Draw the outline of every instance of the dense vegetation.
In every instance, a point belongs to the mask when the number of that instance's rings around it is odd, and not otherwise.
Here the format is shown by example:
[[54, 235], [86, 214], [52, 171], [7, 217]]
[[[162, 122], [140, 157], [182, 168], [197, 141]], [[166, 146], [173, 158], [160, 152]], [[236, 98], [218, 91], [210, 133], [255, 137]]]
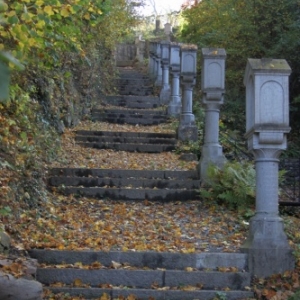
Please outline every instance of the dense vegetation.
[[[244, 133], [245, 123], [241, 118], [244, 113], [245, 101], [243, 79], [247, 58], [259, 58], [268, 57], [287, 60], [292, 70], [290, 78], [290, 96], [291, 112], [290, 112], [292, 131], [289, 136], [290, 142], [290, 155], [298, 155], [299, 151], [295, 152], [300, 124], [297, 119], [299, 113], [300, 103], [300, 56], [299, 52], [300, 42], [298, 37], [300, 25], [300, 6], [298, 0], [221, 0], [203, 0], [191, 8], [184, 11], [183, 16], [183, 23], [178, 37], [181, 41], [197, 44], [199, 48], [210, 47], [225, 48], [227, 53], [226, 66], [226, 103], [223, 109], [223, 121], [231, 128], [237, 128]], [[240, 122], [235, 122], [238, 114]]]
[[[90, 1], [86, 0], [24, 0], [18, 1], [8, 0], [0, 2], [0, 178], [1, 210], [3, 214], [23, 204], [34, 206], [46, 197], [42, 191], [45, 163], [54, 158], [59, 148], [59, 133], [63, 132], [65, 127], [76, 125], [89, 111], [96, 97], [112, 89], [111, 80], [115, 72], [113, 55], [116, 43], [129, 33], [137, 21], [134, 7], [143, 1], [109, 0]], [[10, 76], [10, 87], [8, 90], [8, 80]]]

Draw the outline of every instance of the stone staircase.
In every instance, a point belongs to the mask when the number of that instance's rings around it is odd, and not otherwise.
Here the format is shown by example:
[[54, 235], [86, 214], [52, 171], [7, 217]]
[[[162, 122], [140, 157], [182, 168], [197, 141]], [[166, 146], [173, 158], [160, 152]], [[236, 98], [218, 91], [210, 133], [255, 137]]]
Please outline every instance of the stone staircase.
[[172, 151], [176, 149], [177, 140], [175, 134], [161, 133], [126, 132], [95, 131], [87, 131], [81, 130], [76, 132], [75, 141], [79, 144], [84, 147], [96, 148], [101, 149], [113, 149], [117, 151], [143, 152], [148, 153], [158, 153], [166, 151]]
[[149, 77], [134, 69], [130, 68], [120, 68], [120, 75], [118, 79], [116, 81], [116, 86], [118, 87], [118, 91], [119, 95], [129, 95], [144, 96], [148, 96], [153, 95], [153, 84]]
[[52, 169], [49, 179], [49, 185], [57, 188], [64, 187], [60, 189], [65, 195], [74, 194], [81, 196], [98, 198], [102, 199], [123, 200], [131, 200], [142, 201], [146, 199], [150, 201], [171, 201], [176, 199], [182, 201], [195, 199], [199, 198], [198, 190], [200, 185], [200, 181], [196, 171], [186, 171], [134, 170], [116, 170], [94, 169], [71, 169], [67, 168], [59, 169]]
[[[148, 252], [112, 252], [40, 250], [30, 250], [31, 257], [36, 258], [40, 265], [37, 272], [37, 280], [41, 282], [55, 293], [67, 293], [72, 296], [80, 295], [86, 299], [132, 299], [182, 300], [197, 299], [205, 300], [220, 299], [235, 300], [247, 299], [254, 296], [250, 289], [251, 277], [247, 270], [247, 255], [240, 253], [201, 253], [195, 254]], [[66, 195], [75, 194], [80, 200], [81, 196], [110, 200], [127, 201], [173, 201], [196, 200], [199, 196], [200, 179], [197, 170], [187, 171], [153, 170], [126, 170], [71, 168], [56, 168], [49, 171], [49, 187]], [[103, 110], [95, 109], [92, 113], [93, 120], [124, 124], [152, 125], [169, 121], [166, 115], [160, 107], [159, 98], [148, 95], [148, 91], [154, 92], [147, 77], [134, 70], [125, 68], [120, 74], [119, 87], [120, 93], [130, 90], [129, 95], [109, 96], [106, 100], [110, 106]], [[94, 131], [81, 130], [76, 133], [76, 143], [84, 147], [154, 153], [174, 150], [176, 145], [176, 134], [129, 132]]]
[[[81, 295], [87, 299], [99, 298], [105, 294], [111, 297], [106, 299], [127, 299], [130, 295], [135, 296], [129, 299], [156, 299], [185, 300], [199, 299], [204, 300], [218, 299], [237, 300], [252, 297], [253, 293], [244, 289], [250, 286], [250, 275], [244, 271], [246, 258], [245, 254], [229, 253], [210, 253], [190, 254], [143, 252], [110, 252], [31, 250], [30, 255], [38, 260], [41, 266], [37, 272], [38, 280], [51, 288], [54, 293], [66, 293], [73, 296]], [[60, 281], [64, 286], [58, 285]], [[215, 298], [217, 294], [221, 298]], [[63, 264], [64, 268], [59, 267]]]

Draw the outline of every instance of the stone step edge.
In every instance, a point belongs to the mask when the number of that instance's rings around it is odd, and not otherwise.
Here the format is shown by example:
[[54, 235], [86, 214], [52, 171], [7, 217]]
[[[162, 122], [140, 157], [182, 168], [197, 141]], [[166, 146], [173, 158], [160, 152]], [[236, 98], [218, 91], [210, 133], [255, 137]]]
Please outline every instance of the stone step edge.
[[92, 287], [99, 287], [100, 284], [110, 284], [116, 286], [126, 286], [146, 289], [151, 288], [154, 284], [158, 287], [172, 287], [176, 288], [188, 285], [196, 286], [200, 284], [203, 290], [220, 289], [227, 288], [231, 290], [243, 290], [251, 284], [251, 277], [250, 273], [242, 272], [229, 272], [207, 271], [194, 271], [190, 272], [183, 270], [149, 270], [109, 269], [89, 269], [67, 268], [37, 268], [37, 280], [46, 285], [50, 285], [56, 282], [62, 282], [67, 285], [72, 285], [75, 280], [80, 278], [83, 284], [87, 284]]
[[106, 251], [82, 250], [78, 251], [72, 250], [54, 250], [32, 249], [28, 251], [30, 256], [36, 259], [41, 263], [47, 262], [51, 264], [58, 264], [63, 262], [72, 264], [79, 261], [86, 265], [92, 264], [93, 262], [98, 261], [103, 265], [107, 267], [111, 266], [111, 262], [115, 261], [122, 264], [127, 263], [134, 267], [148, 267], [154, 269], [160, 268], [171, 269], [180, 269], [182, 270], [188, 267], [199, 269], [215, 269], [218, 267], [235, 267], [239, 270], [247, 270], [247, 261], [248, 255], [245, 253], [234, 252], [230, 253], [226, 252], [215, 252], [183, 253], [144, 251]]
[[190, 291], [172, 290], [129, 289], [113, 289], [91, 288], [73, 288], [63, 287], [59, 288], [53, 287], [45, 287], [51, 290], [55, 294], [62, 293], [66, 293], [72, 296], [78, 296], [89, 297], [85, 299], [98, 298], [106, 294], [112, 299], [116, 299], [120, 296], [127, 297], [133, 295], [140, 300], [147, 300], [151, 297], [156, 300], [193, 300], [197, 299], [206, 300], [210, 300], [218, 295], [224, 295], [226, 300], [237, 300], [250, 298], [254, 298], [254, 293], [250, 291], [227, 291], [205, 290]]
[[170, 146], [176, 146], [177, 140], [173, 139], [163, 139], [160, 141], [153, 138], [129, 138], [125, 137], [123, 138], [115, 137], [111, 137], [105, 136], [107, 137], [87, 136], [75, 136], [75, 141], [79, 143], [89, 143], [102, 144], [131, 145], [144, 145], [165, 147]]
[[124, 187], [139, 188], [157, 188], [161, 189], [165, 188], [172, 189], [181, 187], [197, 189], [200, 189], [200, 180], [183, 180], [185, 179], [172, 180], [162, 179], [164, 180], [156, 179], [142, 179], [136, 178], [132, 179], [128, 178], [114, 178], [84, 177], [54, 176], [48, 178], [48, 184], [54, 187], [54, 186], [58, 187], [62, 185], [67, 186], [103, 187], [116, 188]]
[[53, 168], [49, 170], [49, 176], [62, 176], [60, 175], [69, 176], [76, 176], [87, 177], [91, 176], [100, 177], [105, 177], [110, 178], [108, 177], [123, 178], [125, 177], [130, 178], [136, 178], [169, 179], [182, 178], [199, 179], [199, 174], [197, 170], [149, 170], [127, 169], [112, 169], [90, 168], [74, 168], [56, 167], [58, 168]]
[[143, 96], [127, 95], [106, 95], [105, 97], [106, 101], [108, 99], [112, 99], [129, 100], [138, 100], [142, 101], [142, 102], [151, 100], [158, 101], [160, 100], [158, 96]]
[[105, 142], [81, 142], [77, 141], [76, 144], [80, 145], [80, 146], [88, 148], [103, 149], [112, 149], [116, 151], [138, 152], [141, 153], [153, 153], [170, 152], [175, 150], [177, 146], [170, 144], [160, 144], [162, 145], [153, 144], [139, 143], [141, 144], [133, 143], [110, 143], [103, 141]]
[[97, 137], [106, 136], [121, 137], [123, 136], [135, 138], [141, 137], [139, 138], [148, 138], [148, 137], [152, 138], [165, 139], [169, 138], [170, 139], [176, 139], [176, 133], [163, 133], [157, 132], [159, 133], [151, 132], [129, 132], [123, 131], [125, 132], [119, 131], [96, 131], [82, 130], [78, 130], [74, 132], [79, 135], [95, 136]]
[[[76, 195], [86, 197], [90, 197], [98, 199], [112, 200], [127, 201], [145, 201], [145, 200], [162, 202], [183, 201], [200, 200], [200, 194], [198, 189], [150, 189], [122, 188], [118, 188], [84, 187], [68, 187], [68, 186], [61, 189], [60, 192], [65, 195]], [[53, 186], [51, 190], [54, 190]]]

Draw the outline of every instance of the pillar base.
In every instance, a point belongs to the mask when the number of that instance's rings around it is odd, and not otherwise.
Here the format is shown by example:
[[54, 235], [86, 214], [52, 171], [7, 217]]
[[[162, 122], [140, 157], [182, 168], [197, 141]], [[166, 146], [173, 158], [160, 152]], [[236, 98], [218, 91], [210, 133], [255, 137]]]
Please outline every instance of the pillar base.
[[160, 75], [158, 75], [154, 84], [156, 86], [162, 87], [161, 86], [163, 85], [162, 80], [162, 76]]
[[167, 110], [167, 114], [174, 117], [178, 117], [181, 113], [181, 109], [182, 107], [180, 101], [177, 105], [175, 102], [175, 104], [171, 102], [168, 106]]
[[222, 148], [219, 144], [208, 144], [210, 145], [205, 145], [202, 147], [201, 156], [199, 164], [199, 172], [202, 184], [203, 183], [210, 181], [207, 177], [207, 172], [209, 165], [213, 164], [214, 165], [220, 168], [222, 168], [226, 160], [225, 156], [223, 155]]
[[168, 104], [170, 100], [171, 91], [169, 86], [165, 87], [164, 86], [160, 92], [160, 103], [164, 105], [164, 104]]
[[248, 268], [250, 273], [258, 277], [266, 277], [275, 274], [283, 273], [286, 271], [293, 270], [295, 261], [285, 233], [283, 227], [282, 219], [275, 215], [264, 213], [256, 213], [256, 215], [251, 219], [249, 237], [241, 248], [241, 252], [248, 253]]
[[178, 129], [177, 130], [177, 138], [181, 141], [191, 141], [196, 142], [198, 139], [198, 129], [196, 125], [179, 125]]

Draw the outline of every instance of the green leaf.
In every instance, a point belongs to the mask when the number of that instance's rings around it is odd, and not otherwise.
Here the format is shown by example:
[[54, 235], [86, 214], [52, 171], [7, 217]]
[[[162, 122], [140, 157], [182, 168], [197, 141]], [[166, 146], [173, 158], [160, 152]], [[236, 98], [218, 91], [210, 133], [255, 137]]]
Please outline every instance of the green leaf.
[[9, 88], [10, 76], [10, 72], [8, 66], [3, 63], [0, 60], [0, 102], [6, 102], [6, 101], [9, 97]]
[[7, 62], [9, 62], [16, 66], [19, 70], [23, 70], [24, 69], [24, 65], [20, 63], [20, 61], [18, 60], [13, 56], [9, 53], [7, 52], [0, 52], [0, 60]]

